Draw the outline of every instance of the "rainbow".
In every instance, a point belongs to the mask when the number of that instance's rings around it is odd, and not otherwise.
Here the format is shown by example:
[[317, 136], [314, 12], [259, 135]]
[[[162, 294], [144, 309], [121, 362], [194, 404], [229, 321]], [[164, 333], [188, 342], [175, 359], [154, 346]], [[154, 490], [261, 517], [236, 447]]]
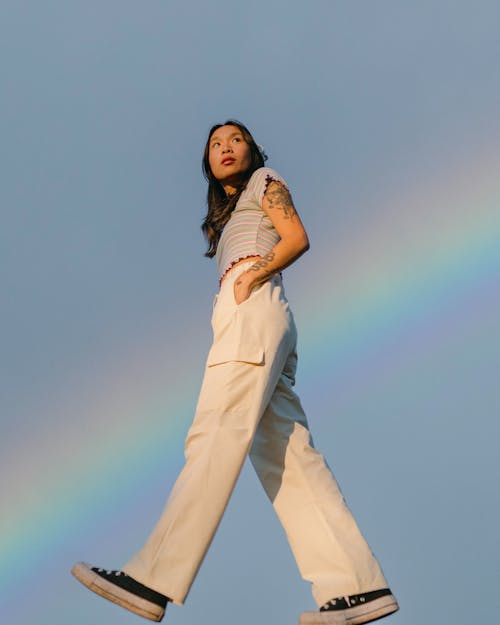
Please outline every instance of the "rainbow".
[[[338, 241], [322, 254], [315, 251], [319, 265], [332, 267], [332, 271], [302, 285], [304, 297], [291, 307], [308, 321], [299, 328], [301, 357], [300, 386], [317, 384], [321, 372], [339, 371], [389, 337], [396, 341], [400, 331], [411, 331], [412, 325], [426, 317], [430, 323], [444, 323], [458, 301], [478, 287], [500, 277], [500, 161], [486, 151], [473, 170], [456, 168], [434, 180], [423, 180], [413, 190], [406, 188], [379, 201], [376, 218], [346, 240]], [[171, 451], [180, 447], [193, 411], [199, 380], [190, 372], [190, 362], [179, 363], [184, 383], [166, 386], [159, 370], [152, 370], [150, 363], [159, 363], [157, 336], [163, 336], [165, 329], [156, 328], [143, 348], [113, 370], [101, 372], [102, 385], [92, 397], [61, 396], [39, 410], [43, 414], [71, 415], [71, 419], [56, 418], [53, 423], [34, 426], [22, 449], [7, 449], [0, 461], [1, 474], [10, 476], [8, 505], [3, 507], [0, 525], [1, 587], [13, 590], [17, 581], [27, 575], [25, 563], [33, 570], [77, 533], [79, 527], [88, 527], [96, 513], [109, 514], [131, 484], [140, 484], [160, 467], [164, 477]], [[128, 481], [116, 479], [128, 464], [141, 467], [139, 474], [131, 474]]]

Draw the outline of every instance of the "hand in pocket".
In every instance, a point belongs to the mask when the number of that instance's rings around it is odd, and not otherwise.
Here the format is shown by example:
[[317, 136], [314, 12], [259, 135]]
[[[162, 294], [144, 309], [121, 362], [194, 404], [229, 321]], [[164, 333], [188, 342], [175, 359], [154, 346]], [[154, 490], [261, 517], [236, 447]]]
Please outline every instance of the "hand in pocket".
[[252, 276], [248, 272], [244, 272], [237, 278], [233, 285], [234, 297], [236, 304], [240, 304], [247, 300], [251, 293], [253, 289], [252, 284]]

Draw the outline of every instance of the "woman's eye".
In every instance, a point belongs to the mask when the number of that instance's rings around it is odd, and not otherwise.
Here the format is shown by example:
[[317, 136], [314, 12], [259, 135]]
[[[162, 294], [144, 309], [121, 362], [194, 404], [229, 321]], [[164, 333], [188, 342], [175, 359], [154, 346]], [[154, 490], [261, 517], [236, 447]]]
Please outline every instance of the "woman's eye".
[[241, 140], [242, 139], [238, 137], [234, 137], [236, 138], [233, 138], [233, 142], [236, 141], [236, 142], [240, 142]]
[[217, 147], [221, 144], [218, 142], [214, 142], [212, 145], [213, 148]]

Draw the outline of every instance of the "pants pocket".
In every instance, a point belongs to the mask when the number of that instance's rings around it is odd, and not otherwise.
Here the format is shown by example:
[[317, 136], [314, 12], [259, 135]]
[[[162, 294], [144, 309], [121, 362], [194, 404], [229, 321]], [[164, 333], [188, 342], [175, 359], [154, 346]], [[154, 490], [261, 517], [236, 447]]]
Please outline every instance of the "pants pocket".
[[261, 293], [269, 286], [269, 280], [256, 286], [252, 289], [248, 298], [239, 304], [237, 304], [234, 295], [234, 284], [232, 287], [232, 297], [234, 305], [238, 308], [242, 307], [257, 297]]
[[224, 343], [222, 342], [213, 344], [209, 352], [207, 360], [207, 367], [211, 367], [228, 362], [243, 362], [256, 365], [260, 365], [264, 364], [264, 348], [255, 344], [242, 342], [238, 343], [232, 342]]

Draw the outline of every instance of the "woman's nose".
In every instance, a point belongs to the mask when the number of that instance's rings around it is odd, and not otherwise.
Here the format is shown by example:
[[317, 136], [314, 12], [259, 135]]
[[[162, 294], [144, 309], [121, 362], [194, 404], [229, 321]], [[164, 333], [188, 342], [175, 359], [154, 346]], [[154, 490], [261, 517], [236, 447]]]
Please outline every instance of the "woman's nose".
[[227, 152], [231, 152], [232, 150], [231, 146], [229, 144], [225, 146], [224, 146], [222, 150], [223, 153]]

